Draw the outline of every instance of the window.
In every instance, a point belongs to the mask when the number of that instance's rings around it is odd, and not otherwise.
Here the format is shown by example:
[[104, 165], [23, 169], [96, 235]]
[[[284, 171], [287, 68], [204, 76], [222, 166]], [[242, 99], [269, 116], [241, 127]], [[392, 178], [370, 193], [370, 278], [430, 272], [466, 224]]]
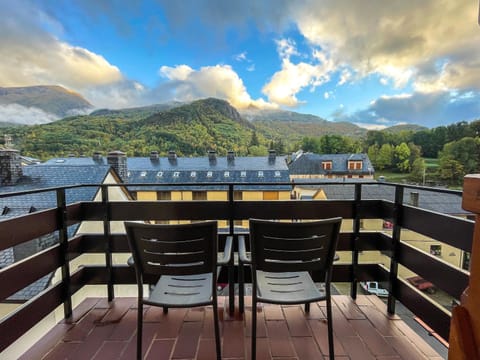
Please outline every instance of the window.
[[142, 171], [140, 174], [141, 177], [146, 177], [147, 173], [146, 171]]
[[212, 171], [208, 171], [207, 173], [207, 177], [210, 178], [213, 176], [213, 172]]
[[190, 174], [190, 177], [194, 178], [195, 176], [196, 178], [197, 173], [196, 175], [196, 171], [192, 171]]
[[264, 172], [262, 171], [258, 171], [258, 177], [264, 177]]
[[348, 162], [348, 170], [361, 170], [363, 166], [363, 161], [359, 160], [351, 160], [349, 161]]
[[205, 191], [192, 191], [192, 200], [207, 200], [207, 192]]
[[322, 169], [325, 170], [331, 170], [332, 168], [332, 161], [323, 161], [322, 164]]
[[239, 201], [243, 199], [243, 195], [242, 191], [234, 191], [234, 200], [238, 200]]
[[178, 178], [180, 174], [181, 173], [177, 171], [173, 173], [173, 177], [176, 178]]
[[157, 200], [171, 200], [171, 193], [168, 191], [157, 191]]
[[225, 171], [224, 173], [224, 177], [227, 178], [231, 175], [230, 174], [229, 171]]
[[246, 171], [241, 171], [240, 176], [241, 177], [243, 178], [246, 177], [247, 173]]
[[156, 176], [159, 178], [163, 177], [163, 171], [159, 171], [159, 173], [158, 171]]
[[436, 256], [440, 256], [442, 255], [441, 246], [442, 245], [430, 245], [430, 254]]
[[280, 171], [276, 171], [275, 170], [274, 177], [281, 177], [281, 172]]

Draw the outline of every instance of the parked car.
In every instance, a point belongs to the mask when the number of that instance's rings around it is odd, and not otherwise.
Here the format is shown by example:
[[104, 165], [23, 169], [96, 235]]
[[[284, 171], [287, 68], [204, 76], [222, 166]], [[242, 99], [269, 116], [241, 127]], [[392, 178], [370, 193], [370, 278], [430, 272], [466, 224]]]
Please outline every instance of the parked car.
[[436, 290], [435, 286], [430, 282], [419, 276], [416, 276], [405, 279], [408, 281], [419, 290], [427, 292], [429, 294], [433, 294], [437, 291]]
[[379, 286], [379, 283], [375, 281], [370, 281], [368, 282], [360, 282], [360, 285], [365, 292], [367, 293], [374, 294], [380, 297], [387, 297], [389, 292], [385, 289]]

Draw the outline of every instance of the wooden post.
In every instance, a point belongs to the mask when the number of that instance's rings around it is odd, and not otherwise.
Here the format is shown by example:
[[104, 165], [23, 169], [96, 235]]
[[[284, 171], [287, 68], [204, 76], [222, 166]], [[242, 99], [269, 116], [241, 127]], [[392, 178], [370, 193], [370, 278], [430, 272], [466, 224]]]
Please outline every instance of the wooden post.
[[469, 285], [462, 295], [461, 304], [453, 309], [452, 316], [449, 343], [449, 349], [448, 360], [467, 360], [480, 359], [480, 262], [480, 174], [474, 174], [465, 176], [462, 203], [462, 208], [475, 214], [475, 223], [470, 262], [470, 272]]

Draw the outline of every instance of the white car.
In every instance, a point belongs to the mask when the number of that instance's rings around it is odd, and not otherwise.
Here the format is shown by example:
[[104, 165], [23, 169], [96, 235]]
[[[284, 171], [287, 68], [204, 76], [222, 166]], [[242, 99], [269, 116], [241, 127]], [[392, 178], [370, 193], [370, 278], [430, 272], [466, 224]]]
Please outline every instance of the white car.
[[379, 286], [378, 282], [374, 281], [370, 281], [368, 282], [360, 282], [360, 285], [364, 291], [370, 294], [374, 294], [380, 297], [388, 297], [388, 291], [385, 289]]

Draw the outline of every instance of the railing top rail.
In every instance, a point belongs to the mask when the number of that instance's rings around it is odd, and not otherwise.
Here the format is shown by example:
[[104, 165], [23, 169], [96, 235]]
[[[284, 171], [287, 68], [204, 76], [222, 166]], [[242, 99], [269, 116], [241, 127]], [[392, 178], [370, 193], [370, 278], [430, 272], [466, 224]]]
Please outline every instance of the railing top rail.
[[362, 182], [350, 181], [335, 182], [329, 181], [297, 181], [294, 180], [287, 182], [204, 182], [160, 183], [113, 183], [107, 184], [103, 183], [97, 184], [76, 184], [67, 186], [43, 188], [28, 190], [0, 193], [0, 198], [55, 191], [59, 189], [71, 189], [85, 187], [146, 187], [185, 187], [196, 187], [200, 186], [204, 187], [235, 186], [286, 186], [305, 186], [328, 185], [359, 185], [361, 186], [368, 185], [389, 186], [443, 193], [454, 194], [461, 196], [463, 192], [460, 190], [455, 190], [443, 188], [436, 188], [424, 186], [388, 182], [366, 181]]

